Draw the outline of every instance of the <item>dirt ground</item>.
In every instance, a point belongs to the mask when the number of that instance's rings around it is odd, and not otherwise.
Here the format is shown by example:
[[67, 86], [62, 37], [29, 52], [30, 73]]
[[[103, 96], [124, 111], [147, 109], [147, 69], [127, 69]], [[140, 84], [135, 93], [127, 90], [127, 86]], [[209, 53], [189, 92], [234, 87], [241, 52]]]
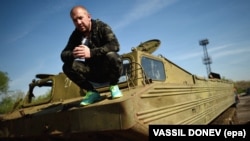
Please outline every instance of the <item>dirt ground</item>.
[[242, 95], [239, 97], [240, 101], [237, 105], [237, 110], [236, 108], [237, 116], [239, 124], [250, 124], [250, 95]]

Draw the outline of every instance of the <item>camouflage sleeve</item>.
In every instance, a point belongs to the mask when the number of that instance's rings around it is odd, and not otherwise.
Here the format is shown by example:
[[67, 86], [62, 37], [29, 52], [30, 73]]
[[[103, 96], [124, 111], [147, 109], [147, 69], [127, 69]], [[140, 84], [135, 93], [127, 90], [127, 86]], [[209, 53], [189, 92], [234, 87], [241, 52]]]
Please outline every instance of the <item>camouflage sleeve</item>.
[[109, 52], [118, 52], [120, 48], [119, 47], [119, 43], [117, 39], [110, 26], [106, 24], [103, 22], [99, 21], [97, 24], [97, 31], [99, 35], [101, 44], [100, 44], [101, 46], [94, 48], [90, 50], [92, 58], [94, 56], [98, 56], [106, 54]]
[[62, 50], [61, 55], [61, 59], [64, 63], [67, 62], [73, 62], [75, 58], [74, 57], [72, 53], [72, 52], [75, 47], [76, 46], [80, 44], [81, 40], [80, 36], [79, 38], [78, 36], [76, 32], [77, 31], [73, 31], [71, 35], [65, 48]]

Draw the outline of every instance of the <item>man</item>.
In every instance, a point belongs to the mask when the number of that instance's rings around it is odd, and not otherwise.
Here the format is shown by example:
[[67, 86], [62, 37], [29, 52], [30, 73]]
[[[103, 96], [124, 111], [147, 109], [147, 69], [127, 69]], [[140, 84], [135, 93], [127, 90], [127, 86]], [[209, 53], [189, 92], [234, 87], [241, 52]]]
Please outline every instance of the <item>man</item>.
[[[75, 30], [74, 30], [69, 38], [68, 42], [61, 54], [61, 58], [64, 63], [63, 66], [63, 70], [67, 77], [77, 84], [82, 89], [86, 90], [86, 95], [80, 104], [85, 105], [91, 104], [101, 99], [99, 92], [95, 90], [95, 89], [91, 82], [100, 83], [109, 82], [110, 86], [110, 90], [112, 98], [118, 98], [122, 96], [122, 93], [119, 89], [117, 84], [120, 76], [122, 72], [122, 61], [121, 56], [117, 53], [119, 50], [119, 44], [117, 39], [115, 35], [112, 31], [109, 25], [99, 20], [95, 20], [91, 18], [91, 16], [85, 7], [81, 6], [76, 6], [71, 9], [70, 14], [72, 20], [75, 26]], [[83, 61], [78, 59], [85, 59]]]

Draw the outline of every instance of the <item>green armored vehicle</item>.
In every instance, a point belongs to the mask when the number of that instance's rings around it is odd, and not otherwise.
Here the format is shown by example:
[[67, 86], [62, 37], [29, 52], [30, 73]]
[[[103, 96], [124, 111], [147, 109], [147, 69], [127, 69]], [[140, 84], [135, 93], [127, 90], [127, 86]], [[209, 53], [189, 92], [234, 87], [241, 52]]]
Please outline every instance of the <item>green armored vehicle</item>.
[[[162, 56], [155, 56], [151, 54], [160, 46], [160, 40], [154, 39], [140, 44], [130, 52], [122, 55], [123, 59], [123, 73], [119, 82], [119, 86], [124, 96], [118, 99], [111, 99], [107, 84], [95, 84], [95, 86], [102, 96], [102, 100], [90, 105], [84, 107], [79, 105], [85, 93], [80, 88], [66, 77], [64, 73], [54, 74], [37, 74], [35, 79], [29, 84], [29, 90], [25, 98], [17, 103], [12, 112], [3, 116], [0, 123], [0, 138], [16, 140], [62, 140], [111, 141], [144, 141], [148, 140], [149, 132], [149, 125], [160, 124], [181, 125], [200, 124], [204, 125], [211, 124], [217, 119], [235, 103], [233, 88], [233, 83], [231, 82], [219, 79], [208, 79], [194, 75]], [[36, 100], [37, 95], [34, 90], [45, 87], [49, 88], [47, 95], [42, 99]], [[222, 121], [226, 124], [231, 124], [235, 121]]]

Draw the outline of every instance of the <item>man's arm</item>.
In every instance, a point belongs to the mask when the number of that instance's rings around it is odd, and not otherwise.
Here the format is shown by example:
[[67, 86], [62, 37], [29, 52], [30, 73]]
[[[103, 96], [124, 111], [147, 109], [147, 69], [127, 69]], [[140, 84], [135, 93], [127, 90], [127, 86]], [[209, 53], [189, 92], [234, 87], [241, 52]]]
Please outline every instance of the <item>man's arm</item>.
[[73, 54], [73, 50], [75, 47], [76, 46], [80, 44], [81, 40], [81, 38], [78, 38], [81, 36], [77, 36], [77, 34], [74, 30], [73, 33], [72, 33], [66, 46], [61, 53], [61, 60], [64, 62], [73, 62], [75, 58], [74, 58]]
[[98, 26], [98, 35], [100, 38], [101, 36], [100, 41], [101, 39], [100, 44], [103, 45], [96, 48], [90, 49], [91, 57], [94, 56], [98, 56], [106, 54], [109, 52], [118, 52], [120, 48], [119, 45], [119, 43], [117, 39], [110, 26], [100, 21], [98, 21], [96, 26]]

